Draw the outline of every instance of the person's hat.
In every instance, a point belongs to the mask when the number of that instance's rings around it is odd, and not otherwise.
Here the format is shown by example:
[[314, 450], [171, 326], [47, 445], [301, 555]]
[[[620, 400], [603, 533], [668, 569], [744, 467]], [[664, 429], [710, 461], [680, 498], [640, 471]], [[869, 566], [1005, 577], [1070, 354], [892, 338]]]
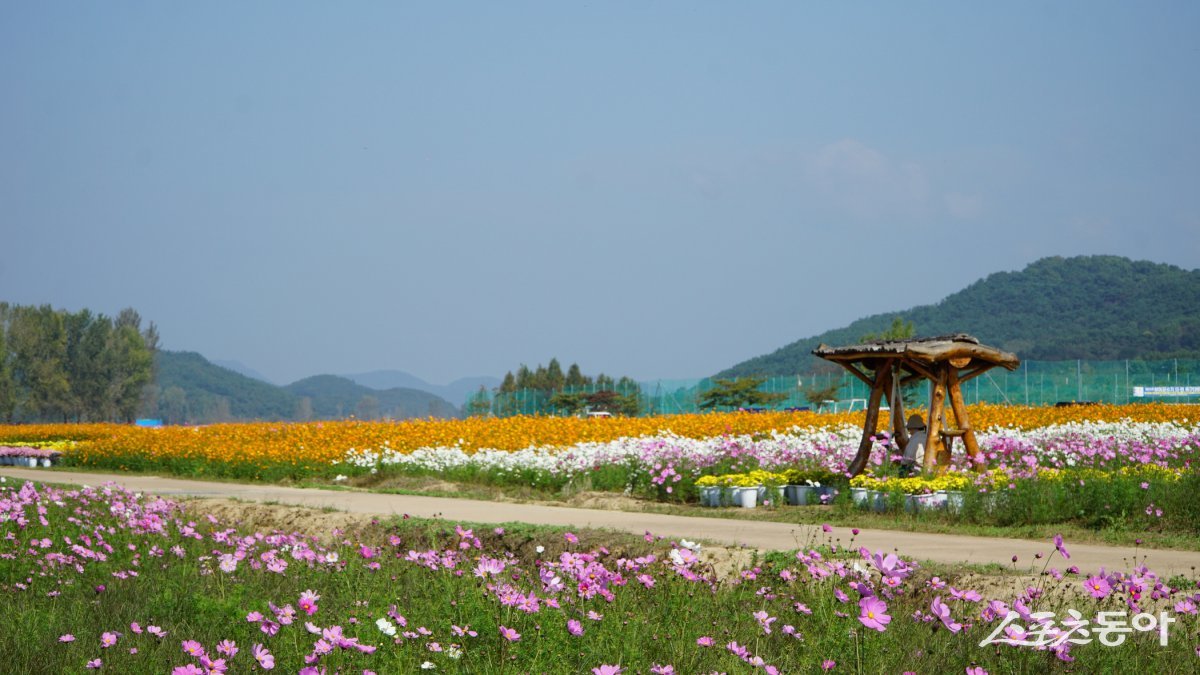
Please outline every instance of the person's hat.
[[914, 414], [908, 419], [906, 428], [910, 430], [916, 430], [925, 428], [925, 424], [921, 416], [917, 414]]

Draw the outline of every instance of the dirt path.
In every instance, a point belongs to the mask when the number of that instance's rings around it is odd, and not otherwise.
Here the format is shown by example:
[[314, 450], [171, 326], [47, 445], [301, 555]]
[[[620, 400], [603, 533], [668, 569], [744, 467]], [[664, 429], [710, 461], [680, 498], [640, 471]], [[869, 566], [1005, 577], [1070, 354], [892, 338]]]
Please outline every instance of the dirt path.
[[[81, 485], [97, 485], [112, 481], [131, 490], [166, 496], [225, 498], [322, 508], [380, 516], [407, 514], [420, 517], [483, 523], [520, 522], [581, 528], [603, 528], [640, 534], [646, 531], [666, 537], [706, 540], [727, 546], [744, 546], [761, 550], [790, 550], [826, 539], [819, 527], [767, 522], [668, 515], [529, 504], [502, 503], [438, 497], [295, 488], [266, 485], [223, 483], [132, 475], [52, 471], [0, 467], [0, 476]], [[866, 529], [853, 538], [848, 528], [834, 528], [833, 534], [842, 545], [864, 546], [872, 550], [897, 551], [906, 557], [948, 563], [997, 563], [1011, 566], [1012, 555], [1018, 556], [1018, 568], [1027, 569], [1037, 553], [1047, 556], [1053, 549], [1053, 543], [1011, 539]], [[1128, 569], [1142, 561], [1162, 577], [1178, 574], [1193, 576], [1200, 567], [1200, 552], [1073, 544], [1068, 543], [1069, 563], [1056, 556], [1051, 566], [1061, 568], [1074, 564], [1087, 574], [1102, 566], [1111, 569]]]

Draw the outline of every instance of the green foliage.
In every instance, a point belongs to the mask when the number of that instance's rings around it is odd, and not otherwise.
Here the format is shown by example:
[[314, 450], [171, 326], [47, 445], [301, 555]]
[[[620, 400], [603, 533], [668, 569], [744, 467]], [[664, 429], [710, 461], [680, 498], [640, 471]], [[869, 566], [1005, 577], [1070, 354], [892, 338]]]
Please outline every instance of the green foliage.
[[747, 377], [734, 379], [714, 379], [714, 387], [702, 393], [698, 403], [699, 407], [705, 410], [736, 409], [770, 405], [785, 398], [785, 394], [764, 392], [757, 389], [765, 382], [766, 378]]
[[491, 414], [492, 400], [485, 386], [481, 385], [478, 391], [468, 399], [464, 412], [468, 417], [482, 417]]
[[152, 323], [143, 333], [140, 316], [128, 308], [115, 319], [93, 314], [87, 309], [72, 313], [49, 306], [9, 306], [5, 303], [0, 310], [0, 415], [12, 421], [132, 421], [142, 403], [145, 391], [152, 381], [154, 352], [157, 346], [157, 332]]
[[899, 315], [893, 319], [892, 323], [886, 330], [879, 333], [867, 333], [860, 338], [860, 342], [889, 341], [910, 339], [916, 336], [915, 324], [911, 321], [905, 322]]
[[557, 358], [552, 358], [547, 366], [538, 365], [533, 371], [522, 363], [515, 372], [506, 373], [492, 400], [490, 413], [500, 416], [523, 414], [544, 414], [577, 415], [588, 411], [627, 415], [638, 415], [642, 407], [641, 387], [631, 378], [625, 377], [616, 380], [602, 373], [594, 377], [584, 375], [576, 362], [570, 365], [565, 375]]
[[[902, 315], [927, 335], [965, 332], [976, 336], [984, 343], [1016, 354], [1023, 359], [1051, 361], [1071, 359], [1115, 360], [1131, 359], [1200, 358], [1200, 270], [1187, 271], [1174, 266], [1111, 256], [1083, 256], [1070, 258], [1052, 257], [1037, 261], [1019, 272], [997, 272], [936, 303], [906, 309]], [[886, 333], [896, 320], [895, 312], [865, 317], [846, 326], [789, 344], [773, 352], [733, 366], [716, 375], [725, 378], [752, 375], [791, 375], [813, 371], [814, 358], [811, 353], [821, 342], [832, 345], [853, 344], [865, 335]]]

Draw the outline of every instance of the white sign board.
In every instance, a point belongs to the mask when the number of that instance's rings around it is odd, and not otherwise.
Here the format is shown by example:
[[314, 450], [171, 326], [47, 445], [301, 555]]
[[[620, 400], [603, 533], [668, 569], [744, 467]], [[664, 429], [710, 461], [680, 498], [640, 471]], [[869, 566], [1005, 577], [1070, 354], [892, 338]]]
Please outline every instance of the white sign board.
[[1133, 389], [1133, 396], [1138, 398], [1150, 396], [1156, 397], [1200, 396], [1200, 386], [1150, 386], [1148, 387], [1136, 386]]

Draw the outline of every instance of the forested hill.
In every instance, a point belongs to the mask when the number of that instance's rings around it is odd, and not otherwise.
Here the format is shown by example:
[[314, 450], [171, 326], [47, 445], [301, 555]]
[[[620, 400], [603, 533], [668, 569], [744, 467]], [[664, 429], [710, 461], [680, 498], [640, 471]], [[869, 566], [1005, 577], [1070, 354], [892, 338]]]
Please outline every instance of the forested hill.
[[845, 327], [794, 342], [774, 352], [745, 361], [719, 373], [716, 377], [736, 377], [750, 375], [793, 375], [813, 371], [812, 350], [820, 343], [835, 345], [856, 343], [865, 335], [885, 332], [897, 317], [914, 324], [917, 335], [928, 336], [959, 332], [971, 333], [984, 343], [1032, 360], [1200, 358], [1200, 270], [1187, 271], [1174, 266], [1113, 256], [1066, 257], [1043, 258], [1018, 272], [996, 272], [935, 304], [862, 318]]
[[382, 390], [371, 389], [346, 378], [332, 375], [318, 375], [287, 385], [284, 389], [299, 397], [307, 397], [311, 402], [314, 417], [335, 419], [351, 416], [361, 419], [377, 419], [381, 417], [399, 419], [433, 417], [448, 418], [458, 417], [458, 410], [454, 405], [435, 395], [420, 390], [398, 387]]
[[353, 416], [360, 419], [429, 417], [457, 417], [459, 413], [454, 405], [432, 394], [411, 389], [395, 388], [382, 391], [367, 388], [337, 376], [314, 376], [284, 387], [279, 387], [213, 364], [198, 353], [159, 351], [156, 356], [158, 395], [157, 415], [169, 423], [201, 423], [240, 420], [283, 420], [338, 419]]

